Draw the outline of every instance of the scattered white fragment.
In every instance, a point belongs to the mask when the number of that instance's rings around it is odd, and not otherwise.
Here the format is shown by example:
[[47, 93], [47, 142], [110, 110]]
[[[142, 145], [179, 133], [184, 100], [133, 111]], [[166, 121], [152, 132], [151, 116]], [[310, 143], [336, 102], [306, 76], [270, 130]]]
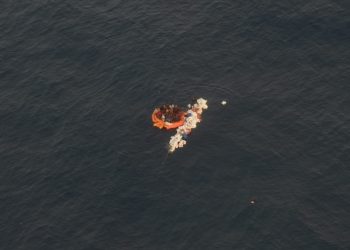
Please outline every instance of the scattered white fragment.
[[227, 104], [227, 101], [224, 100], [220, 103], [224, 106]]

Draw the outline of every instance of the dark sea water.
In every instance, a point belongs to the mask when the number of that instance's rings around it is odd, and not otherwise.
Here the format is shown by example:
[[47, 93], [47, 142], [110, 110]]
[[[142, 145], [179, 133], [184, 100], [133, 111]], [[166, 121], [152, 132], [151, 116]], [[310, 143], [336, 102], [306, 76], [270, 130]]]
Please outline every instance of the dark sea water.
[[[227, 0], [207, 1], [103, 1], [99, 0], [75, 1], [4, 1], [0, 7], [0, 250], [121, 250], [145, 249], [149, 250], [196, 249], [321, 250], [350, 249], [350, 4], [346, 1], [326, 0], [296, 1], [231, 1]], [[204, 113], [202, 122], [193, 132], [186, 147], [167, 156], [166, 146], [172, 133], [152, 128], [150, 115], [155, 107], [165, 103], [188, 104], [194, 96], [208, 99], [209, 109]], [[225, 107], [219, 103], [223, 100], [229, 101]]]

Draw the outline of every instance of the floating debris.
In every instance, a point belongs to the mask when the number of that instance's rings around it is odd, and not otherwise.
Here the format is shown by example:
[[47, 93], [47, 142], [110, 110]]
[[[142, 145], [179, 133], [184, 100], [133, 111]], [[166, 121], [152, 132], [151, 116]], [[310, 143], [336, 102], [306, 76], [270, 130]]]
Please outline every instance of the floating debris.
[[187, 142], [188, 141], [186, 141], [193, 128], [196, 128], [197, 124], [197, 123], [201, 122], [201, 115], [203, 111], [204, 110], [208, 108], [207, 104], [207, 100], [203, 99], [204, 98], [201, 98], [197, 99], [196, 103], [192, 105], [188, 111], [186, 112], [184, 124], [181, 126], [177, 128], [177, 132], [175, 135], [170, 138], [169, 145], [169, 152], [174, 152], [177, 148], [181, 148], [185, 146]]

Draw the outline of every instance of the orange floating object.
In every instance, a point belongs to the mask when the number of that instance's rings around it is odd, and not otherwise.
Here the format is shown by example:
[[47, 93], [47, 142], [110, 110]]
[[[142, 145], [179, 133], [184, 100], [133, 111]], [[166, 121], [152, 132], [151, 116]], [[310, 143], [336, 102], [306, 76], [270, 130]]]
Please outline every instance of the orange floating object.
[[164, 128], [168, 130], [177, 128], [183, 125], [185, 121], [185, 112], [182, 112], [180, 115], [180, 120], [175, 122], [167, 122], [161, 119], [162, 114], [160, 110], [157, 107], [152, 114], [152, 121], [154, 126], [160, 128], [160, 129]]

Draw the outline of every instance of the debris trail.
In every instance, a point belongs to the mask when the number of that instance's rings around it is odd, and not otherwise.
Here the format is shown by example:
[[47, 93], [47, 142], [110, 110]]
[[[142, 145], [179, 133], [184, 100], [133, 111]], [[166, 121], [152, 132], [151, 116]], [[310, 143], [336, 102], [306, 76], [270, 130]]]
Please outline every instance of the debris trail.
[[170, 153], [174, 152], [177, 148], [181, 148], [185, 146], [187, 142], [186, 141], [186, 140], [188, 136], [191, 132], [194, 127], [195, 129], [197, 125], [201, 120], [201, 115], [203, 111], [204, 110], [208, 108], [207, 102], [208, 101], [202, 98], [198, 98], [196, 102], [196, 103], [192, 105], [193, 106], [189, 105], [190, 109], [187, 111], [185, 121], [183, 125], [177, 128], [177, 133], [173, 136], [170, 139], [168, 152]]

